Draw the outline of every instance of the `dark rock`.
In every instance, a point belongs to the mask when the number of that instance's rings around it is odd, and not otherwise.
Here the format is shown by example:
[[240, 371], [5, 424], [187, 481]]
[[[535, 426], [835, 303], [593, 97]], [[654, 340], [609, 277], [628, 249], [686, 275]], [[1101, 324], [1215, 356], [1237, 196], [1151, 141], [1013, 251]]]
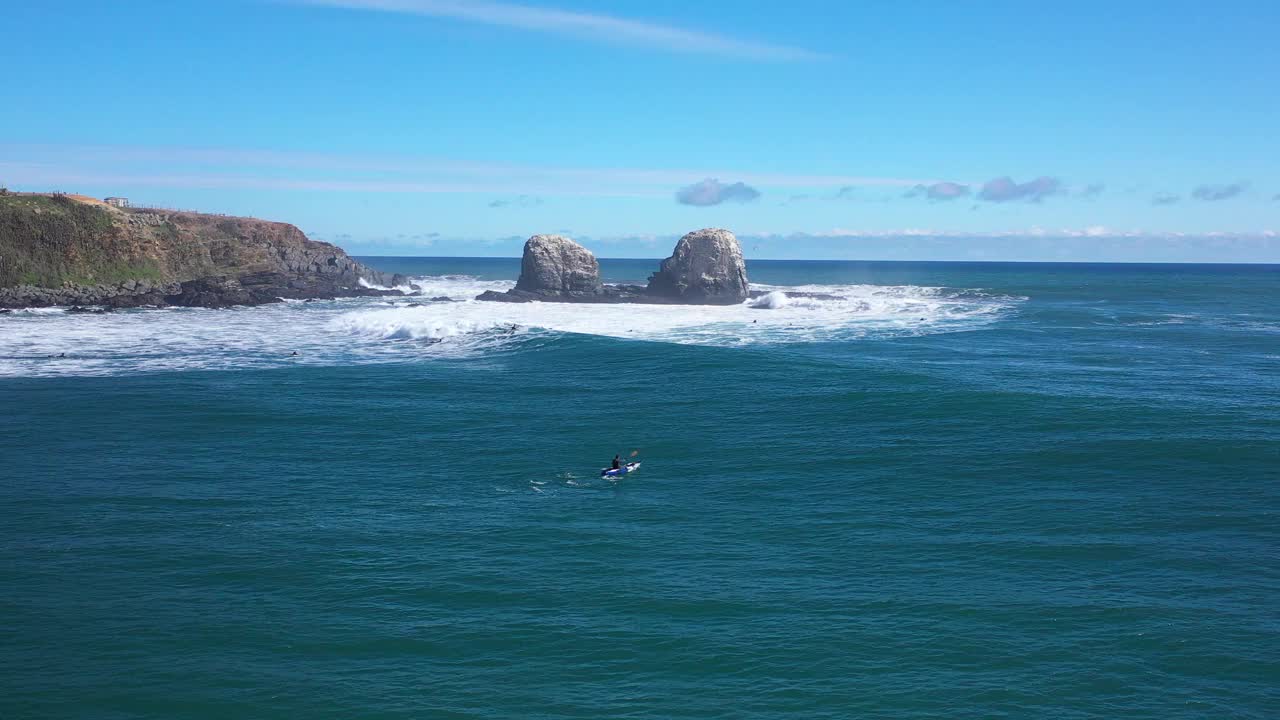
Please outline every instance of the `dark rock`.
[[162, 306], [166, 304], [165, 296], [157, 291], [152, 293], [124, 295], [118, 295], [104, 300], [102, 304], [106, 307], [113, 309], [121, 309], [153, 306]]
[[489, 290], [476, 297], [476, 300], [484, 301], [516, 303], [531, 302], [538, 301], [545, 298], [536, 294], [513, 290], [505, 292], [500, 292]]
[[291, 282], [290, 276], [283, 273], [267, 271], [269, 272], [258, 272], [241, 275], [237, 278], [240, 284], [245, 287], [254, 286], [283, 285], [287, 285]]
[[476, 300], [513, 303], [546, 302], [593, 304], [642, 303], [647, 304], [674, 304], [675, 301], [648, 296], [642, 286], [628, 285], [603, 285], [598, 293], [543, 293], [527, 292], [514, 289], [506, 292], [488, 291], [477, 296]]
[[694, 304], [732, 304], [741, 302], [749, 296], [749, 290], [745, 266], [740, 246], [732, 232], [722, 229], [703, 229], [684, 235], [677, 244], [672, 256], [662, 261], [659, 271], [649, 278], [648, 294]]
[[165, 297], [166, 304], [185, 307], [227, 308], [239, 305], [256, 305], [255, 297], [236, 281], [229, 278], [207, 278], [181, 283], [179, 292]]

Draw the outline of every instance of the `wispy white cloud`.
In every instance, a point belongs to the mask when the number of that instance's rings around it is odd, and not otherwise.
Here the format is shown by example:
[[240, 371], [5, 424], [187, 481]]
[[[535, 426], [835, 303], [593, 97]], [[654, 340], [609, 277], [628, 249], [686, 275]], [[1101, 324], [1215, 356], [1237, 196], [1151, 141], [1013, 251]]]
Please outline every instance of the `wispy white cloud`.
[[673, 52], [706, 54], [765, 61], [802, 61], [824, 59], [822, 54], [799, 48], [758, 42], [660, 24], [606, 15], [483, 0], [289, 0], [293, 3], [368, 11], [399, 13], [456, 20], [578, 37], [594, 41], [656, 48]]
[[338, 154], [246, 149], [0, 144], [0, 178], [11, 183], [43, 183], [141, 185], [153, 187], [277, 189], [382, 193], [481, 193], [501, 195], [669, 197], [671, 186], [682, 186], [692, 177], [730, 177], [755, 187], [809, 189], [863, 186], [911, 187], [928, 179], [748, 172], [734, 169], [698, 168], [668, 169], [630, 168], [584, 168], [526, 165], [407, 156]]

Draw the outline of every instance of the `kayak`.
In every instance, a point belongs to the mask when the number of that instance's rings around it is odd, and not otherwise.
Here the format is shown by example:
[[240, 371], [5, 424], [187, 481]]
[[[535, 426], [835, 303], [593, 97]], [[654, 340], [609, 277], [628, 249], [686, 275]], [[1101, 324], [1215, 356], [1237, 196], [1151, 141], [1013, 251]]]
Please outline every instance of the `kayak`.
[[601, 477], [617, 477], [625, 475], [638, 469], [641, 463], [638, 461], [625, 464], [623, 467], [615, 469], [611, 468], [605, 468], [601, 470]]

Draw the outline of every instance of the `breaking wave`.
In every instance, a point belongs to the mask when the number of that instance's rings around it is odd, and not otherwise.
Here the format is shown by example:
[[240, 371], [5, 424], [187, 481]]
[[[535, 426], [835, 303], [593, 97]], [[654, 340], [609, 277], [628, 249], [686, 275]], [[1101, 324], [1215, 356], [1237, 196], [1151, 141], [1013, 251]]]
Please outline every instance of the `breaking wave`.
[[286, 303], [230, 310], [176, 309], [133, 310], [99, 315], [73, 315], [54, 310], [11, 313], [0, 317], [0, 376], [96, 374], [172, 370], [271, 367], [287, 364], [350, 364], [409, 361], [416, 358], [467, 357], [513, 347], [532, 334], [570, 333], [632, 340], [724, 346], [770, 345], [897, 337], [977, 329], [998, 319], [1026, 298], [934, 287], [857, 285], [753, 286], [758, 296], [741, 304], [726, 306], [638, 305], [524, 304], [478, 302], [472, 298], [487, 290], [510, 290], [513, 281], [481, 280], [464, 274], [413, 278], [414, 295], [400, 298], [363, 298]]

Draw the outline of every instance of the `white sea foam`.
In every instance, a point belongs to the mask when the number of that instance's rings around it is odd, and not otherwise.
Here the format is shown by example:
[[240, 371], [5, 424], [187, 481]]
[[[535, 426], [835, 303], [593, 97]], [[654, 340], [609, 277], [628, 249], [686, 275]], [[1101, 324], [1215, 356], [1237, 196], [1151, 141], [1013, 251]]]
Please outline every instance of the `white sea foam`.
[[[388, 338], [439, 338], [479, 331], [500, 331], [511, 326], [619, 338], [698, 344], [739, 345], [851, 339], [872, 334], [888, 336], [967, 330], [990, 322], [1019, 302], [1018, 298], [998, 297], [976, 292], [912, 286], [807, 286], [795, 288], [757, 287], [767, 294], [738, 305], [716, 306], [533, 303], [513, 304], [468, 301], [371, 311], [347, 316], [341, 319], [354, 333]], [[494, 288], [495, 283], [467, 287], [465, 296]], [[785, 292], [803, 293], [808, 296], [787, 296]]]
[[790, 301], [785, 292], [780, 290], [771, 291], [760, 297], [752, 300], [747, 301], [748, 306], [757, 309], [779, 309], [786, 306]]
[[[19, 311], [0, 316], [0, 376], [47, 375], [92, 375], [171, 370], [271, 367], [286, 364], [359, 364], [437, 358], [465, 358], [513, 347], [532, 334], [569, 333], [647, 341], [728, 346], [805, 343], [952, 332], [978, 328], [996, 320], [1022, 300], [973, 291], [926, 287], [857, 285], [753, 286], [767, 294], [741, 304], [726, 306], [638, 305], [480, 302], [472, 299], [484, 290], [508, 290], [514, 283], [452, 275], [415, 278], [415, 296], [403, 298], [366, 298], [286, 303], [230, 310], [177, 309], [135, 310], [99, 315], [68, 314], [58, 310]], [[444, 296], [454, 302], [431, 301]]]

